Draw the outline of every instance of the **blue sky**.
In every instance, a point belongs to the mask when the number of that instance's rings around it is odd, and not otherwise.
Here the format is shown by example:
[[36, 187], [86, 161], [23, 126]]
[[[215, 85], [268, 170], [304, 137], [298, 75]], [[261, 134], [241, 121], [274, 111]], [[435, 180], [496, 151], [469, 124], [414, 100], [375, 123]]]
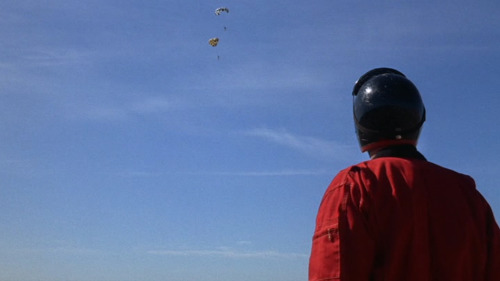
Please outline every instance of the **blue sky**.
[[[472, 175], [498, 218], [500, 214], [498, 125], [500, 56], [500, 4], [496, 1], [298, 1], [141, 1], [123, 0], [75, 1], [71, 0], [17, 1], [5, 0], [0, 5], [0, 269], [0, 280], [21, 281], [247, 280], [305, 280], [315, 215], [325, 188], [339, 170], [368, 158], [359, 152], [352, 123], [351, 90], [355, 79], [371, 68], [385, 66], [397, 68], [413, 80], [421, 92], [428, 114], [418, 147], [430, 161]], [[215, 8], [227, 6], [231, 13], [214, 16]], [[219, 47], [208, 46], [208, 38], [220, 37]]]

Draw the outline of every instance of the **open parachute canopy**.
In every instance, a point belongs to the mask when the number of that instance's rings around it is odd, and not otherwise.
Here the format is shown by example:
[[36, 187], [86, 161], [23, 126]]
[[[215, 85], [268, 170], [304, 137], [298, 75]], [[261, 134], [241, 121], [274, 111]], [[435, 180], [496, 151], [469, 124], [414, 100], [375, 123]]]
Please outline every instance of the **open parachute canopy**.
[[215, 14], [218, 15], [219, 15], [223, 12], [229, 13], [229, 9], [226, 7], [219, 7], [221, 8], [217, 8], [215, 11]]
[[214, 47], [216, 47], [219, 41], [219, 38], [216, 37], [214, 38], [209, 39], [209, 44]]

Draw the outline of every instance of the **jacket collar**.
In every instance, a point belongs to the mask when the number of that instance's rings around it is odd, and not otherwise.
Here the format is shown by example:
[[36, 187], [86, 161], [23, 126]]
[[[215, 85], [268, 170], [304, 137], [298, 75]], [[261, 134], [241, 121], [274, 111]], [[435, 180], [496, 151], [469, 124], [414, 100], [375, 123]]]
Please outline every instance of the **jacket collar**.
[[397, 146], [392, 146], [384, 148], [376, 152], [372, 159], [375, 159], [385, 157], [395, 157], [409, 159], [415, 159], [422, 160], [426, 161], [426, 158], [419, 152], [418, 151], [415, 146], [411, 145], [399, 145]]

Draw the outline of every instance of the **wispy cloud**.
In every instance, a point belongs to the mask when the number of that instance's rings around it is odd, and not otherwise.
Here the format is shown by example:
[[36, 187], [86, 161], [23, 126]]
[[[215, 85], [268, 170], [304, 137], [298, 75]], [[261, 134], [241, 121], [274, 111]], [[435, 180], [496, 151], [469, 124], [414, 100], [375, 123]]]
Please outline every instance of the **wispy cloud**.
[[91, 54], [80, 50], [72, 49], [56, 50], [52, 48], [42, 49], [40, 49], [28, 54], [25, 54], [21, 59], [26, 63], [41, 66], [53, 66], [66, 65], [70, 64], [77, 65], [88, 63]]
[[265, 140], [282, 146], [287, 147], [308, 155], [316, 157], [339, 158], [343, 159], [347, 157], [346, 150], [352, 149], [352, 145], [346, 145], [331, 141], [309, 136], [305, 136], [295, 135], [283, 129], [279, 130], [276, 130], [264, 128], [258, 128], [245, 131], [244, 134], [249, 136], [261, 138]]
[[212, 257], [231, 258], [235, 259], [246, 258], [266, 259], [273, 258], [284, 259], [305, 258], [309, 257], [305, 254], [293, 253], [285, 253], [274, 251], [252, 251], [254, 252], [239, 251], [228, 249], [224, 249], [220, 250], [154, 250], [148, 251], [148, 254], [154, 255], [171, 256], [201, 257]]
[[80, 66], [94, 61], [92, 59], [95, 55], [91, 51], [73, 48], [59, 48], [51, 46], [39, 47], [27, 46], [29, 47], [23, 47], [19, 49], [7, 49], [0, 58], [1, 63], [0, 67], [9, 70], [20, 70], [27, 67], [59, 67], [63, 65], [75, 65]]
[[204, 176], [215, 176], [219, 177], [224, 176], [233, 177], [275, 177], [298, 176], [313, 176], [317, 175], [330, 174], [330, 171], [323, 169], [309, 169], [311, 170], [303, 169], [282, 169], [284, 170], [266, 171], [204, 171], [186, 172], [182, 171], [176, 172], [166, 172], [144, 171], [127, 171], [119, 173], [120, 176], [125, 177], [139, 178], [160, 177], [173, 174], [181, 175]]
[[299, 170], [290, 169], [288, 170], [266, 171], [253, 171], [231, 172], [219, 172], [205, 173], [220, 176], [241, 176], [256, 177], [279, 176], [293, 176], [316, 175], [320, 175], [328, 172], [325, 170]]
[[108, 104], [84, 106], [71, 111], [73, 115], [76, 111], [78, 116], [94, 120], [109, 121], [114, 121], [123, 120], [134, 116], [159, 114], [167, 112], [179, 106], [179, 103], [170, 99], [163, 97], [146, 97], [144, 99], [126, 103], [116, 104]]
[[38, 176], [43, 176], [53, 173], [48, 167], [38, 165], [36, 160], [32, 159], [18, 159], [12, 158], [14, 159], [8, 159], [0, 160], [0, 175], [19, 176], [27, 176], [31, 177]]
[[71, 247], [66, 247], [41, 248], [22, 248], [2, 249], [10, 254], [17, 255], [22, 255], [31, 256], [43, 254], [56, 254], [72, 256], [102, 256], [111, 254], [113, 253], [108, 252], [98, 249], [85, 248]]

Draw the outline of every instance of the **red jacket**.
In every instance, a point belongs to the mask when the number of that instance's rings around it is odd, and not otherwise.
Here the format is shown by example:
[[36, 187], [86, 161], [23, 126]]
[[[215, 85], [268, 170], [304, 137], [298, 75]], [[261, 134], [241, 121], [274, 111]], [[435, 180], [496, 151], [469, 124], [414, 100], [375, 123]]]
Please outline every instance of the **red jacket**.
[[500, 281], [500, 231], [489, 205], [476, 189], [472, 178], [423, 160], [385, 157], [364, 162], [341, 171], [332, 182], [326, 191], [318, 212], [309, 267], [309, 281], [337, 280], [351, 281]]

